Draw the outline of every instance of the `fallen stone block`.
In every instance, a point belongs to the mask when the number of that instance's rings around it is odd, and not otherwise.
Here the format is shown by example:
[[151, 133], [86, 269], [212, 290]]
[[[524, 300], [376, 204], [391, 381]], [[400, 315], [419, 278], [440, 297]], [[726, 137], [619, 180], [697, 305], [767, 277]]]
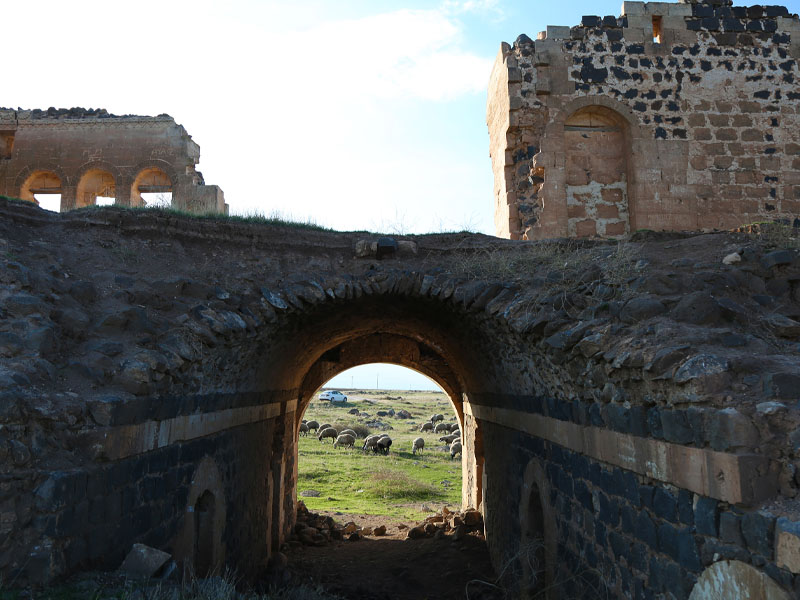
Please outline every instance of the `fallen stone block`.
[[131, 550], [119, 568], [120, 572], [143, 577], [151, 577], [163, 566], [170, 560], [171, 556], [169, 553], [138, 543], [133, 545]]

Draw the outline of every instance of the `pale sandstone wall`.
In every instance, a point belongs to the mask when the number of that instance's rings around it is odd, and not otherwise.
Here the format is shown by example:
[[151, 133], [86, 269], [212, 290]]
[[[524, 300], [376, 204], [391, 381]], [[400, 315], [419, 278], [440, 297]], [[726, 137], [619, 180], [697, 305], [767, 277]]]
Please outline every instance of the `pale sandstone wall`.
[[0, 109], [0, 194], [32, 200], [24, 185], [35, 172], [50, 172], [61, 180], [61, 211], [93, 204], [93, 197], [88, 200], [78, 193], [81, 181], [91, 171], [106, 173], [113, 183], [116, 203], [125, 206], [138, 204], [137, 195], [133, 187], [139, 174], [148, 169], [156, 168], [165, 174], [171, 184], [174, 207], [193, 212], [226, 212], [223, 192], [216, 186], [205, 186], [200, 173], [194, 169], [200, 158], [200, 149], [183, 127], [166, 114], [156, 117], [110, 115], [103, 110], [87, 111], [80, 109], [38, 111]]
[[[511, 48], [505, 44], [494, 67], [489, 103], [491, 151], [494, 168], [498, 223], [511, 222], [509, 227], [498, 225], [496, 234], [517, 239], [596, 235], [617, 236], [639, 229], [672, 230], [730, 228], [758, 220], [794, 220], [800, 213], [800, 130], [797, 110], [800, 45], [800, 21], [781, 6], [732, 7], [728, 0], [706, 0], [695, 3], [661, 3], [623, 2], [622, 17], [585, 17], [578, 27], [550, 27], [534, 41], [522, 34]], [[620, 123], [616, 131], [607, 133], [625, 140], [609, 160], [626, 163], [622, 166], [595, 161], [583, 164], [570, 159], [584, 153], [573, 138], [597, 134], [597, 123], [572, 131], [568, 122], [578, 111], [595, 112], [594, 106], [614, 111]], [[587, 179], [585, 185], [602, 184], [595, 175], [617, 171], [617, 187], [627, 198], [598, 202], [588, 187], [581, 198], [569, 193], [570, 178]], [[493, 114], [502, 106], [508, 106], [508, 120]], [[494, 85], [503, 79], [498, 70], [507, 72], [507, 86]], [[654, 33], [660, 33], [660, 43], [654, 42]]]

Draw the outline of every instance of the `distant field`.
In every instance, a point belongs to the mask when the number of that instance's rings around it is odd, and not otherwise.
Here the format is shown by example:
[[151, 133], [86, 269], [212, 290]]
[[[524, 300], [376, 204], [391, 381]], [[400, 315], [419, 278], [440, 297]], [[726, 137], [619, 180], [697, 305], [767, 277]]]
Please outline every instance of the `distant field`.
[[[323, 510], [397, 517], [407, 519], [416, 519], [428, 515], [431, 508], [447, 505], [452, 508], [460, 508], [461, 492], [461, 465], [459, 457], [451, 461], [449, 453], [438, 449], [445, 445], [437, 439], [443, 434], [419, 433], [419, 426], [435, 413], [443, 413], [446, 422], [455, 422], [456, 415], [446, 395], [439, 392], [343, 390], [348, 397], [347, 404], [331, 406], [327, 402], [313, 401], [302, 418], [330, 423], [338, 430], [350, 427], [358, 431], [368, 422], [377, 420], [394, 428], [386, 431], [394, 441], [389, 456], [362, 452], [363, 436], [353, 450], [333, 449], [331, 440], [320, 443], [312, 432], [308, 437], [299, 437], [298, 496], [312, 512]], [[377, 417], [377, 410], [406, 409], [414, 418]], [[421, 435], [427, 445], [421, 456], [412, 454], [412, 441]], [[348, 414], [352, 407], [370, 414], [367, 418]], [[303, 496], [308, 489], [320, 492], [320, 497]], [[377, 427], [371, 427], [372, 434], [385, 432]]]

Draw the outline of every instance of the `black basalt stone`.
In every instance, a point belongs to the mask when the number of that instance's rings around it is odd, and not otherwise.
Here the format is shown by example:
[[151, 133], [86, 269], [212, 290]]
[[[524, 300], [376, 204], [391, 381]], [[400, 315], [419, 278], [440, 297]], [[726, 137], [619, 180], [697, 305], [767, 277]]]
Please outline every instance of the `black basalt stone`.
[[596, 68], [592, 65], [584, 65], [580, 72], [580, 76], [581, 80], [590, 83], [602, 83], [608, 78], [608, 69], [604, 67], [600, 69]]
[[746, 513], [742, 519], [742, 533], [748, 548], [753, 551], [757, 552], [771, 560], [773, 552], [773, 536], [775, 524], [775, 517], [769, 513], [758, 511]]
[[665, 489], [661, 488], [656, 488], [653, 499], [653, 510], [657, 517], [673, 522], [677, 522], [676, 514], [677, 510], [677, 499], [672, 493]]
[[698, 4], [692, 4], [692, 15], [696, 17], [710, 17], [714, 16], [714, 7], [706, 4], [696, 3]]
[[626, 52], [629, 54], [644, 54], [645, 49], [643, 44], [631, 44], [626, 47]]
[[660, 415], [663, 434], [664, 439], [670, 442], [680, 444], [688, 444], [694, 440], [694, 435], [686, 417], [686, 413], [681, 410], [661, 410]]
[[715, 31], [719, 30], [720, 26], [720, 19], [713, 17], [702, 18], [701, 27], [704, 29], [710, 31]]
[[586, 27], [600, 27], [602, 23], [601, 17], [597, 16], [583, 16], [581, 22], [581, 26]]
[[717, 537], [719, 528], [718, 524], [719, 520], [718, 501], [713, 498], [702, 496], [697, 499], [694, 508], [694, 521], [697, 533]]

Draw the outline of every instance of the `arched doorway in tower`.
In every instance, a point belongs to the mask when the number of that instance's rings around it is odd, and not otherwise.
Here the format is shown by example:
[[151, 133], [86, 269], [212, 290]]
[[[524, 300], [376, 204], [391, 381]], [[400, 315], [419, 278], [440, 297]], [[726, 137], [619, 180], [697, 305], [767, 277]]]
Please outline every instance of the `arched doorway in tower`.
[[630, 208], [628, 184], [629, 138], [627, 123], [621, 115], [607, 107], [593, 105], [578, 110], [567, 119], [564, 126], [564, 150], [566, 161], [567, 228], [570, 236], [585, 237], [617, 237], [630, 233]]
[[373, 363], [349, 369], [332, 378], [313, 395], [298, 427], [298, 473], [297, 494], [310, 510], [335, 514], [370, 515], [388, 518], [420, 519], [445, 506], [454, 512], [460, 508], [462, 494], [461, 421], [450, 399], [436, 382], [414, 370], [386, 363]]
[[61, 179], [55, 172], [47, 170], [37, 170], [30, 174], [26, 179], [20, 189], [20, 198], [35, 203], [45, 210], [56, 212], [61, 212], [62, 183]]

